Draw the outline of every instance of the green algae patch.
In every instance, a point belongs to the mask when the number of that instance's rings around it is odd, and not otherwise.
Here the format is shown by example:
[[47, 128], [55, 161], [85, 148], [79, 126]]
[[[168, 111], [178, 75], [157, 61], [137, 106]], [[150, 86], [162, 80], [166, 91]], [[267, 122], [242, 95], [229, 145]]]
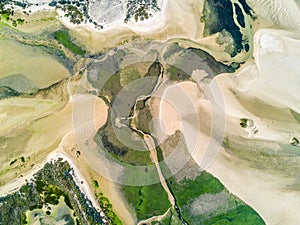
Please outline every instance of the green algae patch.
[[221, 182], [210, 174], [204, 171], [202, 171], [195, 179], [185, 178], [179, 181], [174, 178], [169, 179], [170, 186], [174, 194], [176, 201], [184, 219], [189, 224], [202, 224], [207, 225], [234, 224], [250, 224], [263, 225], [265, 223], [257, 212], [237, 197], [227, 191]]
[[124, 186], [124, 190], [125, 196], [130, 205], [134, 208], [138, 221], [150, 218], [154, 216], [164, 214], [171, 206], [167, 194], [163, 188], [160, 183], [150, 185], [146, 186]]
[[58, 31], [54, 33], [53, 36], [56, 40], [73, 53], [77, 55], [84, 55], [85, 53], [85, 51], [80, 47], [73, 42], [68, 32], [64, 31]]

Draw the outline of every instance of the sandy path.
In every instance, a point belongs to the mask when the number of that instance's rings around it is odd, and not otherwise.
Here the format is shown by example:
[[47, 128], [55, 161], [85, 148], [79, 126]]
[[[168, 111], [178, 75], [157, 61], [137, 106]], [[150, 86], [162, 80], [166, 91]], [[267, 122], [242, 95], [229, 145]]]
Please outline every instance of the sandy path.
[[154, 142], [152, 138], [148, 135], [144, 135], [144, 139], [148, 148], [150, 152], [150, 156], [152, 161], [155, 165], [159, 176], [160, 182], [164, 189], [167, 193], [169, 200], [173, 208], [175, 205], [175, 200], [171, 192], [170, 191], [168, 186], [163, 175], [160, 167], [159, 164], [157, 156], [156, 147]]
[[171, 209], [170, 207], [163, 215], [155, 216], [143, 221], [140, 222], [136, 225], [146, 225], [144, 224], [148, 225], [151, 225], [153, 221], [154, 222], [158, 222], [164, 219]]

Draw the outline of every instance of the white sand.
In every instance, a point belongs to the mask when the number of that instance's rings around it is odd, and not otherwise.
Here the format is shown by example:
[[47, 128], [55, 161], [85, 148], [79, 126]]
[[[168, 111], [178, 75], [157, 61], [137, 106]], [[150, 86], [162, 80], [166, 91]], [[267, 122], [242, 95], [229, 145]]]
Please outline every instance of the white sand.
[[[104, 23], [103, 29], [98, 28], [93, 24], [89, 23], [85, 23], [77, 25], [70, 22], [70, 20], [64, 16], [65, 13], [59, 9], [56, 11], [58, 12], [60, 21], [70, 29], [83, 29], [88, 30], [92, 32], [99, 32], [101, 33], [106, 32], [110, 32], [114, 30], [129, 30], [133, 31], [137, 33], [152, 33], [153, 31], [162, 29], [166, 25], [167, 21], [167, 14], [168, 4], [169, 0], [163, 0], [161, 4], [160, 11], [156, 12], [152, 17], [143, 21], [137, 21], [129, 20], [126, 24], [124, 21], [125, 16], [118, 15], [109, 22]], [[116, 13], [115, 11], [111, 13]], [[109, 17], [111, 15], [106, 15]]]
[[299, 37], [300, 25], [299, 27], [300, 22], [299, 13], [299, 8], [295, 2], [300, 0], [248, 0], [247, 2], [259, 16], [259, 18], [267, 20], [277, 28], [283, 28], [289, 30], [293, 30], [295, 35]]

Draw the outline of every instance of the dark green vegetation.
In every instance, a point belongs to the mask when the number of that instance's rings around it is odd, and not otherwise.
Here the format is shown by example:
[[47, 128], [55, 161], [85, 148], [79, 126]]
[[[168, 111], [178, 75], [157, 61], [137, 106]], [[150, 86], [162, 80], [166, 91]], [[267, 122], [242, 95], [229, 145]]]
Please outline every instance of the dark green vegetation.
[[4, 9], [5, 4], [9, 3], [7, 2], [10, 2], [5, 0], [0, 2], [0, 21], [3, 20], [7, 22], [11, 22], [11, 24], [15, 27], [17, 27], [17, 25], [23, 25], [24, 21], [24, 20], [20, 18], [16, 19], [13, 19], [14, 13], [13, 9], [10, 8]]
[[23, 163], [25, 162], [25, 159], [22, 155], [22, 157], [15, 159], [10, 162], [10, 166], [11, 165], [15, 164], [17, 161], [21, 161], [19, 162]]
[[202, 63], [202, 68], [199, 69], [207, 69], [208, 77], [211, 78], [222, 73], [232, 73], [238, 68], [235, 66], [231, 65], [229, 66], [222, 63], [218, 61], [212, 56], [206, 52], [200, 49], [192, 48], [187, 49], [187, 51], [191, 51], [193, 55], [192, 56], [195, 54], [196, 55], [196, 59], [201, 61]]
[[150, 224], [152, 225], [181, 225], [182, 223], [178, 217], [176, 211], [173, 209], [171, 209], [164, 219], [159, 222], [155, 221]]
[[[121, 221], [115, 213], [112, 208], [112, 206], [110, 203], [109, 199], [102, 194], [104, 193], [98, 192], [96, 191], [95, 193], [100, 205], [100, 206], [104, 213], [106, 215], [109, 222], [109, 224], [116, 225], [122, 225], [122, 223]], [[94, 183], [96, 188], [94, 189], [98, 189], [98, 183], [95, 179], [93, 182]]]
[[68, 32], [66, 31], [56, 31], [53, 35], [53, 36], [58, 42], [62, 44], [73, 53], [77, 55], [84, 55], [85, 53], [85, 51], [80, 47], [73, 42]]
[[201, 172], [200, 175], [195, 178], [195, 180], [185, 178], [178, 183], [177, 184], [176, 180], [171, 178], [169, 182], [176, 197], [177, 202], [181, 206], [186, 205], [192, 201], [192, 200], [201, 195], [207, 193], [215, 194], [220, 192], [224, 190], [224, 186], [215, 178], [213, 176], [206, 172]]
[[[140, 151], [134, 150], [123, 144], [121, 142], [116, 135], [114, 130], [112, 126], [113, 126], [110, 120], [109, 120], [106, 125], [99, 130], [98, 133], [101, 138], [101, 142], [105, 148], [110, 154], [111, 156], [115, 158], [119, 161], [127, 164], [139, 166], [152, 164], [148, 151]], [[95, 139], [96, 141], [97, 143], [97, 139]]]
[[47, 183], [46, 182], [46, 181], [42, 179], [43, 180], [37, 180], [36, 183], [36, 190], [39, 195], [40, 201], [40, 203], [35, 206], [30, 207], [30, 210], [33, 210], [35, 208], [39, 208], [39, 206], [49, 204], [57, 205], [59, 202], [60, 197], [63, 196], [66, 204], [69, 208], [73, 210], [73, 207], [70, 202], [70, 199], [66, 192], [65, 192], [59, 187], [58, 186]]
[[133, 207], [135, 210], [138, 221], [150, 218], [153, 216], [158, 215], [164, 214], [171, 206], [166, 193], [160, 183], [157, 183], [152, 185], [139, 187], [140, 186], [125, 186], [124, 189], [125, 196], [128, 201]]
[[264, 225], [265, 223], [259, 215], [250, 207], [246, 205], [241, 205], [234, 209], [235, 210], [230, 210], [224, 214], [217, 216], [211, 218], [204, 222], [205, 225], [242, 225], [240, 224], [247, 225]]
[[82, 13], [76, 6], [70, 5], [65, 5], [67, 6], [63, 6], [62, 8], [65, 12], [65, 16], [69, 18], [71, 22], [75, 24], [79, 24], [83, 22], [84, 21], [84, 17]]
[[173, 81], [179, 81], [188, 80], [192, 77], [191, 76], [180, 69], [178, 67], [170, 65], [169, 67], [168, 65], [167, 71], [170, 75], [169, 79]]
[[100, 206], [103, 210], [103, 211], [107, 217], [110, 224], [117, 225], [122, 225], [122, 223], [121, 221], [114, 212], [112, 208], [112, 206], [107, 198], [101, 193], [99, 193], [97, 197], [98, 197]]
[[[206, 225], [219, 224], [256, 224], [254, 225], [266, 224], [254, 210], [239, 199], [228, 192], [220, 181], [205, 171], [201, 171], [199, 175], [193, 178], [186, 177], [178, 182], [174, 177], [168, 180], [176, 200], [176, 202], [179, 207], [183, 217], [188, 224], [202, 224]], [[162, 224], [172, 224], [165, 220]], [[189, 171], [191, 168], [184, 172], [189, 176]], [[216, 206], [210, 206], [212, 201]], [[199, 209], [199, 204], [201, 204], [201, 208]], [[211, 199], [206, 201], [205, 199]]]
[[[205, 22], [204, 35], [206, 36], [221, 32], [225, 30], [230, 33], [234, 41], [234, 50], [231, 54], [231, 57], [233, 57], [239, 53], [244, 49], [246, 44], [248, 44], [246, 36], [245, 38], [234, 20], [234, 11], [232, 2], [229, 0], [206, 0], [203, 11], [203, 15], [201, 19], [202, 22]], [[245, 27], [245, 23], [243, 14], [242, 10], [244, 10], [247, 14], [247, 12], [252, 15], [252, 11], [245, 1], [242, 1], [243, 9], [240, 8], [239, 6], [235, 7], [239, 23], [242, 27]]]
[[244, 10], [246, 13], [247, 14], [251, 16], [253, 20], [254, 19], [256, 18], [256, 17], [253, 11], [247, 3], [246, 0], [238, 0], [242, 5]]
[[248, 119], [246, 118], [241, 118], [240, 120], [240, 124], [242, 128], [246, 128], [248, 125], [247, 126]]
[[143, 21], [143, 20], [147, 19], [152, 16], [151, 11], [154, 12], [156, 12], [160, 10], [157, 3], [157, 0], [150, 1], [136, 0], [128, 1], [127, 6], [126, 16], [125, 21], [126, 23], [130, 18], [134, 17], [135, 21], [139, 21], [139, 20]]
[[[12, 194], [0, 198], [0, 224], [9, 224], [13, 225], [26, 224], [29, 222], [25, 214], [28, 210], [31, 211], [45, 207], [49, 208], [49, 204], [53, 205], [57, 205], [61, 196], [63, 196], [65, 204], [72, 210], [78, 224], [105, 224], [102, 220], [104, 219], [97, 210], [93, 208], [91, 203], [80, 190], [76, 184], [71, 174], [73, 173], [68, 163], [58, 159], [55, 164], [47, 163], [44, 168], [35, 174], [34, 179], [21, 187], [19, 190]], [[71, 219], [68, 224], [75, 224], [75, 221], [72, 222], [71, 216], [67, 214], [63, 217]], [[47, 211], [45, 215], [52, 216], [50, 211]]]
[[95, 189], [99, 188], [99, 184], [97, 180], [93, 180], [92, 182]]

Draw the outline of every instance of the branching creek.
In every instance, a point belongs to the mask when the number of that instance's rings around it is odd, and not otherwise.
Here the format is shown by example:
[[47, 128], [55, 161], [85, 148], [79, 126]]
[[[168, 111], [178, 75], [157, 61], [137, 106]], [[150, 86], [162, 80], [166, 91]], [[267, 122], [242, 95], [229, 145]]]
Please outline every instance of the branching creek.
[[[138, 114], [137, 104], [142, 101], [146, 106], [146, 103], [153, 95], [161, 85], [163, 82], [164, 69], [162, 67], [156, 83], [151, 93], [146, 95], [141, 95], [136, 98], [130, 114], [128, 117], [116, 117], [114, 122], [119, 124], [117, 125], [127, 127], [142, 137], [149, 151], [151, 160], [155, 165], [159, 178], [161, 184], [168, 196], [168, 198], [172, 206], [175, 210], [180, 220], [184, 225], [189, 225], [184, 219], [180, 210], [176, 202], [176, 198], [169, 184], [164, 175], [159, 163], [159, 159], [157, 146], [157, 142], [154, 136], [146, 132], [139, 128], [138, 124], [133, 122], [134, 119], [137, 118]], [[158, 221], [161, 219], [162, 215], [158, 215], [144, 221], [141, 221], [137, 224], [141, 225], [146, 223], [144, 222]]]

